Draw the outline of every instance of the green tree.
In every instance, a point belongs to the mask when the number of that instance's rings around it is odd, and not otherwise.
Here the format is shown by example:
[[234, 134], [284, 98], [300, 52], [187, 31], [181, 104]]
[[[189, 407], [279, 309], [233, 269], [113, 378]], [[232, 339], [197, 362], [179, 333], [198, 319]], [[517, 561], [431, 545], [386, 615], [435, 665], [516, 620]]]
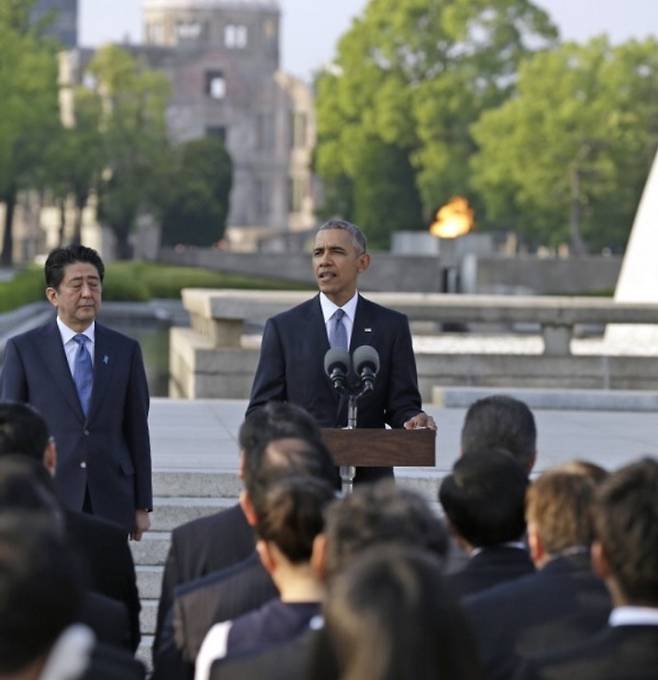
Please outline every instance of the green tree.
[[[318, 134], [316, 169], [326, 185], [328, 198], [336, 196], [335, 187], [348, 178], [352, 197], [342, 203], [352, 206], [367, 234], [380, 228], [381, 198], [386, 195], [388, 205], [404, 205], [409, 210], [404, 220], [395, 224], [391, 217], [383, 230], [389, 233], [392, 228], [412, 228], [429, 219], [436, 207], [455, 193], [469, 193], [468, 158], [476, 148], [469, 129], [484, 110], [496, 106], [512, 92], [517, 65], [524, 55], [552, 43], [557, 34], [546, 13], [527, 0], [371, 0], [362, 16], [340, 40], [333, 66], [319, 75], [316, 82]], [[392, 161], [404, 159], [399, 169], [393, 170], [383, 156]], [[368, 182], [358, 180], [360, 172], [368, 174]], [[333, 206], [328, 204], [325, 211], [332, 212]], [[383, 243], [382, 232], [376, 240]], [[397, 175], [402, 181], [391, 181]]]
[[222, 141], [217, 137], [207, 137], [184, 143], [177, 151], [178, 162], [173, 166], [168, 178], [169, 191], [166, 193], [169, 199], [164, 207], [162, 219], [162, 241], [164, 245], [184, 244], [188, 245], [209, 246], [221, 239], [224, 233], [229, 209], [229, 196], [232, 184], [232, 166], [231, 159]]
[[486, 112], [472, 130], [481, 150], [472, 160], [473, 183], [482, 194], [489, 214], [504, 223], [514, 224], [531, 242], [553, 244], [569, 241], [573, 252], [579, 255], [587, 246], [598, 248], [606, 246], [621, 249], [625, 244], [639, 197], [658, 143], [658, 42], [654, 39], [612, 47], [605, 38], [597, 38], [585, 45], [566, 44], [555, 50], [536, 55], [523, 64], [520, 70], [517, 94], [496, 110]]
[[59, 116], [57, 90], [57, 63], [54, 43], [40, 39], [39, 33], [40, 27], [30, 24], [30, 16], [33, 0], [14, 0], [8, 3], [0, 3], [0, 91], [2, 95], [2, 104], [0, 108], [0, 202], [5, 203], [5, 213], [1, 259], [3, 265], [11, 265], [13, 250], [13, 219], [19, 192], [37, 186], [40, 174], [43, 150], [58, 125]]
[[99, 50], [89, 64], [89, 71], [96, 80], [98, 89], [103, 101], [102, 127], [106, 164], [99, 185], [99, 218], [111, 228], [116, 238], [118, 256], [123, 259], [130, 258], [131, 251], [128, 239], [140, 214], [153, 206], [153, 200], [157, 193], [155, 187], [158, 177], [157, 168], [171, 162], [171, 152], [167, 141], [165, 113], [170, 87], [165, 75], [143, 67], [127, 52], [116, 46], [109, 46]]

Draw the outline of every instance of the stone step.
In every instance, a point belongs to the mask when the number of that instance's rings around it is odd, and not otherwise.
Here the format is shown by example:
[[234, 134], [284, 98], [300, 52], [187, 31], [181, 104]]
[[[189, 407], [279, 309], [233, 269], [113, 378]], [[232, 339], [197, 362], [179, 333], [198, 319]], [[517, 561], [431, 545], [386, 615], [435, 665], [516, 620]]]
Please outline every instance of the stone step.
[[142, 635], [153, 635], [155, 632], [158, 600], [142, 599], [141, 602], [140, 623], [140, 627]]
[[162, 578], [164, 569], [161, 565], [137, 565], [136, 568], [137, 583], [139, 595], [142, 600], [157, 599], [160, 597]]
[[222, 498], [237, 498], [242, 488], [238, 473], [234, 470], [219, 471], [197, 470], [172, 470], [160, 469], [153, 472], [153, 487], [155, 495], [161, 497], [175, 497]]
[[237, 502], [237, 497], [230, 498], [224, 497], [213, 498], [209, 497], [182, 496], [176, 497], [156, 496], [153, 500], [154, 511], [151, 515], [151, 530], [156, 531], [170, 531], [181, 524], [191, 521], [200, 517], [209, 515], [232, 506]]
[[164, 564], [169, 547], [170, 541], [170, 532], [149, 531], [145, 533], [141, 541], [130, 541], [129, 545], [131, 548], [135, 565], [149, 565], [154, 566]]

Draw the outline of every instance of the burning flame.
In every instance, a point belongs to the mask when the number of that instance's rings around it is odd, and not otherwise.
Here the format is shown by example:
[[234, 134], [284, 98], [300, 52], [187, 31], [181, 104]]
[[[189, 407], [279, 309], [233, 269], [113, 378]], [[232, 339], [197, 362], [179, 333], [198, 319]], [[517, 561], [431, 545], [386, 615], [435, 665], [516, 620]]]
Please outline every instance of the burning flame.
[[430, 226], [430, 233], [437, 237], [448, 239], [452, 239], [457, 238], [466, 234], [471, 230], [474, 224], [474, 213], [465, 198], [458, 196], [452, 199], [438, 210], [435, 221]]

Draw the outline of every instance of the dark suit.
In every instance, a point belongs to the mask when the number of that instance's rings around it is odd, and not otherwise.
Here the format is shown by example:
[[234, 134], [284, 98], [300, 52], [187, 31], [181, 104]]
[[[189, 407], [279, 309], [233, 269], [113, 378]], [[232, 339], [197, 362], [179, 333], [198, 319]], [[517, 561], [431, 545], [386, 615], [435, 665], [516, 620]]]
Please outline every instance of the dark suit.
[[[330, 346], [318, 295], [310, 300], [268, 320], [264, 329], [259, 363], [253, 385], [247, 414], [271, 400], [291, 402], [302, 406], [312, 414], [322, 427], [342, 427], [346, 425], [347, 404], [333, 388], [324, 372], [323, 359]], [[408, 419], [421, 412], [421, 400], [418, 392], [416, 368], [408, 322], [404, 315], [376, 304], [359, 295], [350, 343], [350, 351], [364, 344], [372, 345], [379, 352], [380, 368], [373, 392], [366, 394], [359, 402], [358, 427], [380, 428], [387, 424], [398, 429]]]
[[26, 402], [38, 409], [47, 422], [49, 430], [56, 440], [58, 455], [56, 483], [62, 501], [73, 510], [82, 510], [87, 488], [94, 513], [115, 522], [129, 531], [133, 528], [135, 509], [150, 509], [152, 504], [150, 447], [147, 421], [149, 398], [140, 348], [136, 341], [96, 323], [95, 330], [93, 388], [88, 417], [84, 415], [67, 361], [58, 326], [54, 321], [10, 339], [6, 346], [0, 390], [1, 399]]
[[605, 585], [592, 573], [588, 554], [554, 558], [537, 572], [465, 599], [463, 605], [475, 631], [482, 659], [488, 678], [511, 678], [521, 658], [566, 649], [586, 639], [606, 625], [611, 605]]
[[78, 613], [77, 621], [90, 627], [99, 642], [118, 648], [122, 648], [132, 653], [128, 613], [124, 604], [96, 592], [87, 592], [83, 599], [82, 605]]
[[255, 545], [253, 529], [249, 526], [240, 505], [235, 506], [209, 516], [200, 518], [179, 526], [173, 530], [163, 576], [161, 595], [158, 608], [157, 623], [153, 652], [154, 656], [159, 646], [162, 627], [166, 616], [173, 603], [175, 587], [241, 562], [253, 553]]
[[658, 680], [658, 625], [630, 625], [624, 626], [608, 627], [596, 635], [580, 645], [560, 654], [555, 654], [530, 663], [528, 668], [522, 678], [531, 680]]
[[207, 633], [213, 624], [234, 619], [279, 595], [271, 579], [261, 564], [255, 550], [250, 557], [240, 563], [178, 587], [175, 591], [174, 605], [166, 617], [154, 663], [155, 669], [154, 680], [172, 679], [192, 676], [193, 663]]
[[462, 569], [445, 577], [448, 589], [457, 597], [462, 597], [492, 588], [506, 581], [530, 574], [534, 572], [534, 566], [526, 550], [512, 547], [500, 546], [484, 549], [468, 560]]
[[112, 647], [101, 644], [95, 644], [86, 671], [80, 676], [78, 680], [143, 680], [145, 676], [145, 669], [143, 664], [129, 655]]
[[87, 514], [66, 510], [63, 515], [67, 534], [72, 544], [79, 554], [88, 573], [90, 589], [124, 604], [128, 612], [130, 623], [130, 637], [132, 650], [136, 650], [140, 641], [140, 624], [139, 619], [140, 605], [133, 559], [124, 530], [114, 523]]

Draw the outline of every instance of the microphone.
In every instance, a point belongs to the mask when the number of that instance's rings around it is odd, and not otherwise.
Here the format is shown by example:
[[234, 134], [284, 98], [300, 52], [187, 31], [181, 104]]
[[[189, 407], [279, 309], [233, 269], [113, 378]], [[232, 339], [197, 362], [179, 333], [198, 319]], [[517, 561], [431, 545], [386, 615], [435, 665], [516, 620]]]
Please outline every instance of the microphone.
[[331, 348], [326, 353], [324, 359], [324, 371], [331, 381], [334, 388], [339, 391], [345, 390], [347, 377], [351, 364], [350, 354], [345, 350], [337, 348]]
[[374, 388], [374, 383], [380, 367], [379, 355], [376, 349], [369, 345], [362, 345], [354, 350], [353, 357], [353, 363], [355, 372], [359, 377], [366, 391], [372, 391]]

